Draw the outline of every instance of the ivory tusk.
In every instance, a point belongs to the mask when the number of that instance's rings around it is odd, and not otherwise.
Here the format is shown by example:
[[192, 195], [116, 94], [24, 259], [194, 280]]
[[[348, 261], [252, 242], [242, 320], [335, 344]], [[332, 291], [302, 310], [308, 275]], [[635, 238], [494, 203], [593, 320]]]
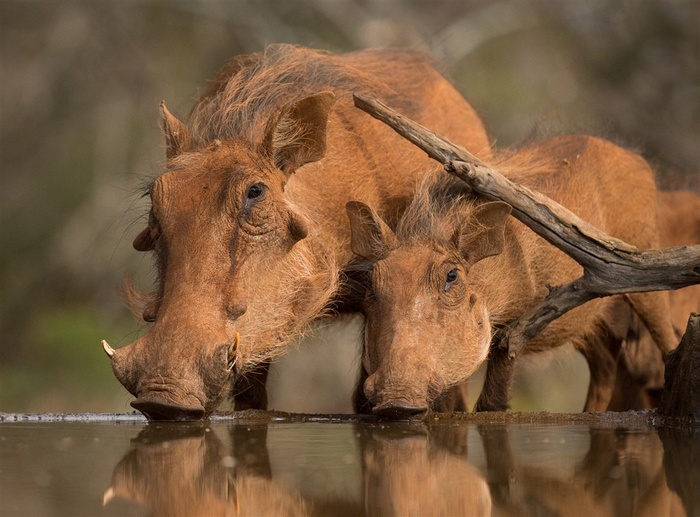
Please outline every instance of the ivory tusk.
[[103, 496], [103, 507], [107, 505], [115, 496], [116, 495], [114, 489], [110, 486], [105, 492]]
[[114, 357], [115, 351], [106, 341], [107, 340], [102, 340], [101, 343], [103, 348], [105, 352], [110, 358], [110, 359]]

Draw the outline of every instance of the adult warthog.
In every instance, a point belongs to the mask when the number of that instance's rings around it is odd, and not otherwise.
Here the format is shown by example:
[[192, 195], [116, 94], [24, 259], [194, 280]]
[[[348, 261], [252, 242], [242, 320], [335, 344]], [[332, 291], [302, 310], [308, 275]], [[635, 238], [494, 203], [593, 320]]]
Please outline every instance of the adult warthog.
[[[368, 376], [363, 389], [376, 414], [403, 416], [425, 411], [452, 386], [466, 381], [486, 359], [497, 329], [524, 314], [544, 297], [548, 286], [564, 284], [580, 276], [583, 270], [577, 263], [510, 216], [510, 206], [500, 202], [487, 202], [466, 194], [460, 184], [442, 174], [424, 185], [393, 232], [372, 207], [360, 201], [347, 204], [352, 232], [352, 250], [367, 261], [372, 283], [365, 300], [366, 327], [363, 366]], [[652, 172], [643, 159], [604, 140], [582, 136], [567, 136], [547, 140], [517, 152], [497, 165], [510, 179], [544, 193], [598, 228], [641, 249], [657, 247], [656, 190]], [[613, 393], [615, 361], [610, 349], [609, 307], [616, 302], [614, 297], [593, 300], [553, 321], [525, 347], [526, 353], [546, 350], [570, 341], [585, 357], [590, 365], [591, 379], [585, 410], [604, 411]], [[650, 331], [658, 346], [666, 352], [678, 344], [670, 320], [667, 292], [628, 294], [626, 299]], [[491, 362], [477, 409], [505, 409], [500, 391], [509, 384], [510, 368], [493, 368]]]
[[154, 253], [158, 274], [157, 289], [148, 296], [129, 291], [131, 303], [151, 326], [146, 336], [116, 351], [103, 342], [117, 378], [137, 399], [131, 404], [152, 419], [197, 419], [216, 408], [223, 398], [233, 393], [238, 408], [265, 407], [265, 365], [301, 335], [311, 322], [329, 310], [356, 310], [351, 288], [338, 284], [344, 268], [352, 258], [344, 205], [353, 198], [372, 204], [386, 220], [395, 221], [412, 197], [417, 176], [425, 169], [429, 158], [382, 124], [353, 107], [352, 93], [360, 92], [384, 98], [413, 117], [482, 156], [489, 155], [489, 143], [481, 121], [471, 107], [436, 69], [426, 55], [413, 51], [369, 50], [337, 55], [286, 45], [275, 45], [260, 53], [237, 57], [222, 70], [196, 104], [187, 125], [161, 107], [167, 150], [166, 170], [148, 186], [151, 209], [147, 227], [134, 240], [136, 250]]

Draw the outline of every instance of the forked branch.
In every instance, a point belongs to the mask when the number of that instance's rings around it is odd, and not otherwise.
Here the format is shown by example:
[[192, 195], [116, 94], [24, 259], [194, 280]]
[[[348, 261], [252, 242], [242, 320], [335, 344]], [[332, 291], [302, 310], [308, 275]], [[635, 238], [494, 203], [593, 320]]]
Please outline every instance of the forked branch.
[[594, 298], [626, 293], [675, 289], [700, 283], [700, 245], [641, 251], [630, 245], [612, 237], [587, 223], [564, 207], [544, 195], [512, 182], [467, 151], [398, 113], [377, 100], [356, 95], [354, 105], [393, 128], [396, 132], [426, 152], [429, 156], [443, 164], [446, 170], [465, 181], [472, 190], [488, 199], [504, 201], [512, 206], [515, 217], [549, 242], [569, 255], [584, 268], [583, 275], [571, 283], [553, 288], [544, 300], [514, 323], [504, 337], [502, 343], [509, 348], [509, 356], [514, 357], [527, 342], [545, 328], [547, 324], [574, 308]]

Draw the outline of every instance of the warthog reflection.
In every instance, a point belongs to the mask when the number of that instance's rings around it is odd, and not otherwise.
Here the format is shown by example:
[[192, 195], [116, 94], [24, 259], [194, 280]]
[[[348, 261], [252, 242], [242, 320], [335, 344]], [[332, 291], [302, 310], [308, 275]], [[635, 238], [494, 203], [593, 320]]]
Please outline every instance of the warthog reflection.
[[469, 463], [466, 453], [467, 426], [427, 428], [421, 425], [404, 427], [378, 425], [358, 432], [362, 454], [364, 483], [365, 511], [367, 515], [388, 516], [458, 515], [463, 516], [491, 516], [492, 505], [489, 487], [483, 475]]
[[213, 430], [200, 424], [191, 426], [166, 425], [148, 426], [133, 442], [133, 447], [114, 468], [111, 487], [105, 492], [104, 501], [105, 505], [114, 497], [121, 497], [137, 503], [156, 516], [273, 515], [306, 516], [309, 512], [306, 502], [298, 495], [271, 479], [269, 459], [266, 444], [266, 426], [255, 426], [255, 430], [245, 426], [231, 426], [231, 447]]
[[686, 516], [681, 499], [668, 487], [664, 465], [664, 452], [658, 434], [649, 432], [634, 432], [611, 429], [590, 429], [590, 446], [583, 459], [575, 464], [573, 474], [559, 475], [548, 467], [521, 461], [511, 448], [511, 433], [507, 427], [482, 430], [488, 466], [489, 483], [494, 502], [499, 514], [511, 515], [642, 516]]
[[[114, 469], [111, 485], [105, 493], [105, 505], [115, 496], [133, 501], [153, 515], [384, 515], [389, 516], [432, 515], [598, 515], [602, 516], [655, 515], [681, 516], [692, 513], [692, 500], [687, 500], [685, 510], [679, 496], [668, 487], [667, 476], [673, 477], [673, 461], [664, 460], [664, 449], [657, 433], [598, 429], [590, 429], [587, 449], [574, 448], [577, 459], [565, 467], [549, 464], [534, 444], [523, 447], [523, 428], [491, 425], [478, 428], [478, 436], [468, 437], [469, 424], [408, 422], [373, 423], [361, 422], [353, 425], [356, 441], [342, 442], [363, 466], [351, 475], [362, 475], [361, 490], [349, 500], [329, 487], [308, 491], [301, 483], [296, 489], [287, 483], [294, 466], [285, 466], [287, 477], [271, 469], [270, 456], [280, 452], [273, 448], [289, 441], [272, 441], [268, 451], [267, 425], [203, 426], [150, 425], [132, 442], [132, 447]], [[319, 443], [313, 455], [338, 456], [340, 444], [330, 438]], [[560, 436], [576, 436], [575, 443], [587, 443], [578, 429], [569, 430]], [[345, 480], [348, 485], [356, 484], [357, 478]], [[478, 446], [468, 451], [468, 444]], [[282, 427], [274, 432], [287, 432]]]

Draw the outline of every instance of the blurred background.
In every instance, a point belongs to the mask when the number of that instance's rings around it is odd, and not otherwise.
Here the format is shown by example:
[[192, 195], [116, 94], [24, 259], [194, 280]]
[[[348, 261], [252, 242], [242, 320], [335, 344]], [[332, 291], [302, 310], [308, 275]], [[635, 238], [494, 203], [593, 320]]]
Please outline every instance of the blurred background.
[[[106, 337], [115, 348], [130, 343], [142, 330], [117, 293], [126, 274], [146, 289], [153, 279], [150, 258], [133, 250], [130, 243], [141, 228], [148, 208], [138, 194], [143, 180], [158, 173], [164, 160], [164, 143], [158, 128], [158, 103], [165, 98], [171, 111], [184, 118], [209, 79], [232, 55], [260, 51], [268, 43], [285, 42], [340, 52], [376, 46], [403, 46], [429, 50], [442, 59], [459, 89], [480, 113], [497, 148], [563, 132], [585, 132], [603, 136], [637, 150], [653, 164], [662, 188], [700, 190], [700, 2], [650, 0], [591, 2], [345, 0], [189, 1], [1, 1], [0, 15], [0, 411], [131, 412], [128, 393], [119, 385], [99, 344]], [[356, 340], [362, 323], [358, 317], [325, 327], [286, 356], [271, 374], [271, 408], [290, 411], [349, 412], [349, 398], [357, 368]], [[525, 367], [515, 391], [514, 408], [577, 412], [582, 407], [588, 376], [584, 362], [572, 351], [564, 351]]]

